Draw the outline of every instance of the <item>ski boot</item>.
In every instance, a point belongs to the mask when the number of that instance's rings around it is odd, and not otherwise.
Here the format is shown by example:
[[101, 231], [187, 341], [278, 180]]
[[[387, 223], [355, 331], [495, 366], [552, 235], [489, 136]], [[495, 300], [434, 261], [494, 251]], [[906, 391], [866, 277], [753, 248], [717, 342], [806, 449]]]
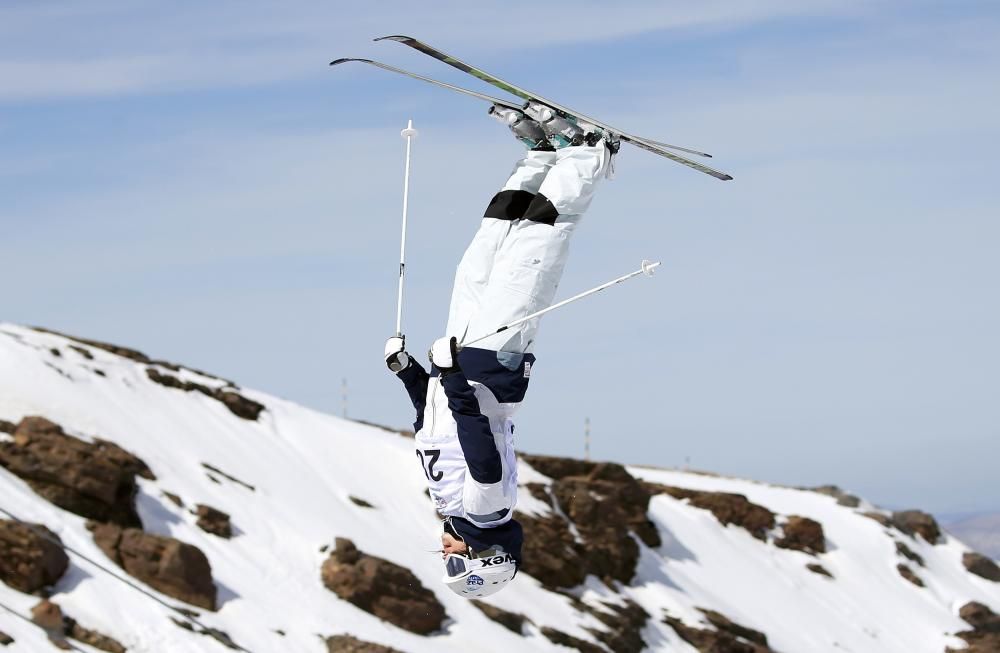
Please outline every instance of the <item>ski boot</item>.
[[564, 147], [583, 145], [594, 146], [603, 139], [607, 147], [611, 150], [612, 154], [617, 153], [620, 148], [620, 140], [617, 136], [586, 122], [560, 112], [540, 103], [529, 101], [524, 105], [524, 113], [539, 124], [547, 136], [550, 143], [557, 149]]
[[542, 127], [536, 122], [520, 111], [495, 104], [488, 109], [488, 114], [507, 125], [515, 135], [530, 151], [550, 151], [554, 149]]

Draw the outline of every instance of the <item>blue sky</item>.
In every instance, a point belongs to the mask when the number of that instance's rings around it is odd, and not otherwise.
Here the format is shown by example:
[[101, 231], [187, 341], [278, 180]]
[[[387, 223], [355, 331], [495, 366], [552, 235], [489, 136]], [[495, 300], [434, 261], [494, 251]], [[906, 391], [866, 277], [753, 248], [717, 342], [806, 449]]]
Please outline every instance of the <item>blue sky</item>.
[[0, 8], [0, 257], [0, 318], [135, 346], [319, 408], [339, 412], [341, 378], [349, 379], [349, 415], [401, 426], [411, 420], [405, 396], [381, 365], [381, 346], [394, 327], [403, 143], [397, 132], [412, 118], [421, 133], [414, 149], [405, 329], [417, 353], [443, 331], [452, 273], [488, 199], [503, 180], [520, 147], [476, 102], [374, 69], [325, 66], [336, 56], [370, 57], [491, 93], [491, 89], [397, 44], [369, 42], [382, 34], [411, 33], [502, 76], [639, 134], [713, 152], [716, 166], [737, 177], [726, 184], [628, 147], [577, 235], [561, 297], [634, 269], [642, 258], [663, 259], [663, 271], [554, 313], [542, 325], [532, 390], [520, 415], [518, 447], [530, 452], [581, 455], [584, 417], [592, 419], [594, 457], [632, 463], [681, 465], [789, 484], [837, 483], [883, 504], [949, 511], [996, 509], [1000, 448], [998, 260], [1000, 193], [992, 177], [999, 166], [1000, 10], [993, 2], [619, 2], [612, 17], [597, 2], [489, 5], [445, 1], [414, 10], [412, 3], [123, 2], [8, 2]]

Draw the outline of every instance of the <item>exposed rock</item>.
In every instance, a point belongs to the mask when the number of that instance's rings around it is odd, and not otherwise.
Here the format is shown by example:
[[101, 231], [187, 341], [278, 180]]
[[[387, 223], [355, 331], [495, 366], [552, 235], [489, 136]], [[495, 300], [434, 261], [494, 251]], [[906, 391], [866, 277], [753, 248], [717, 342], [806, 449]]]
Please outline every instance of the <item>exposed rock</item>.
[[219, 642], [227, 648], [234, 650], [245, 650], [235, 643], [226, 632], [215, 628], [206, 628], [198, 626], [189, 621], [170, 617], [170, 620], [177, 626], [194, 633], [207, 636]]
[[891, 527], [892, 523], [891, 518], [887, 515], [877, 512], [869, 511], [861, 513], [863, 516], [873, 520], [885, 527]]
[[826, 549], [824, 532], [821, 523], [808, 518], [794, 515], [788, 517], [787, 521], [783, 526], [784, 536], [774, 541], [775, 545], [781, 548], [796, 550], [812, 554], [825, 553]]
[[69, 345], [69, 348], [79, 354], [87, 360], [93, 360], [93, 356], [91, 352], [87, 349], [83, 347], [75, 345]]
[[188, 392], [195, 391], [221, 402], [236, 416], [249, 420], [256, 420], [265, 407], [258, 402], [248, 399], [229, 387], [215, 388], [189, 381], [185, 381], [176, 376], [162, 372], [154, 367], [148, 367], [146, 371], [149, 379], [154, 382], [167, 387]]
[[573, 649], [582, 653], [606, 653], [603, 648], [590, 642], [575, 637], [551, 627], [546, 626], [541, 628], [541, 633], [553, 643]]
[[362, 640], [347, 634], [342, 634], [327, 638], [326, 642], [329, 653], [403, 653], [400, 651], [390, 647]]
[[143, 460], [112, 442], [95, 437], [94, 445], [99, 454], [114, 464], [118, 465], [124, 470], [138, 476], [148, 480], [156, 480], [155, 476]]
[[978, 602], [971, 602], [964, 605], [959, 612], [958, 616], [978, 630], [1000, 633], [1000, 616], [996, 615], [988, 606]]
[[80, 338], [40, 327], [31, 327], [36, 331], [60, 336], [82, 344], [86, 345], [112, 353], [137, 362], [146, 363], [152, 362], [150, 358], [141, 352], [136, 350], [99, 341]]
[[558, 457], [526, 454], [522, 454], [518, 457], [538, 472], [555, 480], [570, 476], [588, 476], [597, 463], [577, 459]]
[[836, 485], [825, 485], [811, 488], [802, 488], [833, 497], [837, 500], [837, 504], [856, 509], [860, 504], [860, 499], [856, 496], [846, 492]]
[[645, 483], [646, 487], [654, 492], [666, 493], [678, 499], [688, 499], [691, 506], [709, 510], [722, 525], [734, 524], [745, 529], [754, 537], [761, 540], [766, 540], [767, 534], [775, 525], [775, 514], [766, 508], [751, 502], [744, 496], [739, 494], [693, 490], [689, 489], [650, 483]]
[[526, 489], [532, 497], [547, 504], [551, 504], [551, 497], [548, 491], [548, 485], [541, 483], [528, 483], [521, 486]]
[[226, 539], [232, 538], [232, 529], [229, 515], [222, 511], [206, 505], [197, 504], [195, 512], [198, 518], [196, 524], [204, 531]]
[[0, 520], [0, 580], [12, 588], [25, 593], [34, 593], [46, 587], [53, 585], [62, 577], [69, 565], [68, 557], [62, 548], [42, 535], [43, 533], [58, 542], [60, 538], [44, 526], [37, 524], [27, 525], [12, 521]]
[[126, 653], [127, 649], [118, 641], [108, 636], [82, 626], [73, 619], [69, 617], [64, 617], [64, 624], [65, 634], [69, 637], [80, 642], [109, 653]]
[[807, 569], [808, 569], [814, 573], [828, 577], [833, 579], [833, 575], [825, 568], [821, 564], [811, 563], [806, 565]]
[[[650, 492], [620, 465], [608, 463], [597, 463], [542, 456], [527, 456], [527, 461], [542, 472], [559, 477], [548, 486], [534, 485], [529, 489], [535, 497], [554, 507], [552, 514], [544, 516], [517, 514], [525, 533], [524, 556], [524, 571], [551, 589], [578, 585], [591, 573], [608, 582], [615, 580], [628, 584], [634, 575], [640, 549], [630, 533], [635, 533], [647, 546], [660, 546], [659, 534], [647, 515]], [[575, 537], [570, 525], [574, 527], [580, 538]]]
[[916, 575], [910, 567], [901, 563], [897, 565], [897, 570], [901, 576], [918, 587], [924, 587], [924, 583], [920, 577]]
[[[202, 462], [201, 464], [203, 468], [228, 480], [244, 487], [252, 491], [255, 491], [255, 487], [229, 474], [210, 464]], [[217, 483], [220, 481], [212, 479]]]
[[46, 599], [33, 606], [31, 613], [31, 619], [33, 623], [45, 631], [51, 636], [55, 636], [60, 637], [64, 636], [64, 617], [60, 606]]
[[698, 608], [706, 617], [709, 622], [718, 630], [729, 633], [737, 637], [762, 646], [767, 647], [768, 643], [766, 635], [759, 631], [743, 626], [732, 621], [727, 617], [716, 611], [703, 608]]
[[906, 510], [892, 513], [891, 523], [899, 530], [911, 536], [920, 535], [929, 543], [936, 544], [941, 534], [940, 528], [934, 517], [927, 513], [917, 510]]
[[480, 600], [472, 600], [471, 603], [490, 619], [498, 623], [509, 630], [520, 635], [523, 631], [523, 627], [525, 623], [530, 621], [524, 614], [507, 611]]
[[537, 579], [542, 585], [551, 590], [563, 587], [573, 587], [583, 582], [588, 574], [583, 545], [576, 541], [570, 530], [566, 520], [556, 515], [542, 517], [517, 513], [516, 518], [521, 524], [524, 532], [523, 555], [523, 572]]
[[374, 508], [373, 504], [361, 498], [357, 497], [353, 495], [349, 495], [349, 500], [356, 505], [360, 507], [367, 508]]
[[184, 504], [181, 498], [177, 495], [173, 493], [164, 491], [162, 494], [176, 506], [180, 508], [184, 508]]
[[213, 581], [211, 567], [207, 558], [199, 548], [172, 538], [148, 534], [133, 528], [123, 529], [117, 525], [88, 522], [87, 526], [93, 533], [95, 543], [113, 561], [131, 575], [167, 595], [208, 610], [215, 610], [217, 589]]
[[639, 653], [648, 647], [640, 634], [650, 616], [642, 607], [628, 598], [624, 606], [605, 602], [603, 609], [597, 609], [587, 605], [586, 611], [606, 626], [606, 630], [587, 628], [588, 632], [616, 653]]
[[2, 631], [0, 631], [0, 646], [7, 646], [14, 643], [15, 641], [13, 638]]
[[922, 567], [925, 566], [923, 558], [918, 554], [911, 550], [904, 542], [896, 541], [895, 546], [898, 554]]
[[424, 635], [441, 629], [446, 616], [444, 608], [432, 592], [423, 586], [418, 579], [409, 569], [383, 559], [360, 552], [350, 540], [336, 537], [336, 548], [322, 566], [322, 582], [339, 597], [368, 612], [405, 630]]
[[9, 434], [13, 434], [16, 428], [16, 424], [12, 422], [5, 420], [0, 420], [0, 432]]
[[125, 526], [142, 526], [133, 501], [137, 490], [135, 475], [140, 472], [152, 477], [144, 462], [116, 445], [100, 440], [92, 444], [65, 434], [60, 426], [42, 417], [25, 417], [16, 428], [13, 442], [0, 442], [0, 465], [27, 482], [34, 491], [57, 506], [84, 517]]
[[[678, 635], [701, 653], [775, 653], [767, 644], [766, 636], [759, 632], [739, 625], [717, 613], [703, 610], [707, 618], [715, 620], [725, 628], [720, 628], [716, 625], [716, 629], [704, 629], [684, 624], [681, 620], [668, 615], [664, 618], [664, 622], [671, 626]], [[747, 639], [748, 635], [754, 639]], [[711, 612], [713, 617], [708, 617]]]
[[989, 607], [977, 602], [969, 602], [960, 609], [959, 616], [965, 621], [973, 626], [973, 630], [960, 632], [955, 635], [968, 643], [968, 648], [958, 649], [948, 648], [946, 653], [997, 653], [1000, 649], [1000, 616], [996, 615]]
[[963, 553], [962, 563], [969, 572], [988, 580], [996, 582], [1000, 582], [1000, 567], [991, 559], [978, 553], [972, 552]]

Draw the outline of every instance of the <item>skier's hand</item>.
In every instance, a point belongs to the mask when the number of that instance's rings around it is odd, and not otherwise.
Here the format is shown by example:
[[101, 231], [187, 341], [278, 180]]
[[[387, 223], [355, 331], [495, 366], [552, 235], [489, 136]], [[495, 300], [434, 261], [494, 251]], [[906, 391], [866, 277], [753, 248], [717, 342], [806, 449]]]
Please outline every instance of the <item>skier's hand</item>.
[[410, 365], [410, 358], [405, 349], [405, 336], [393, 336], [386, 341], [385, 348], [385, 361], [389, 370], [394, 373], [398, 373]]
[[430, 350], [429, 355], [431, 362], [441, 370], [441, 374], [445, 375], [459, 370], [458, 361], [458, 349], [456, 337], [445, 337], [438, 339], [434, 342]]

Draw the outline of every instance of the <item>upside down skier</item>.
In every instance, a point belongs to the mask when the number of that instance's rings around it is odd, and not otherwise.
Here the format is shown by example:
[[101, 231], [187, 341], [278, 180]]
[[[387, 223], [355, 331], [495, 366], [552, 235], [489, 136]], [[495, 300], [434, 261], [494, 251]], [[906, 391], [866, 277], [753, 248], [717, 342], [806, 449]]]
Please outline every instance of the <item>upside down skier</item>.
[[[444, 581], [455, 593], [468, 598], [484, 597], [499, 591], [514, 577], [522, 560], [522, 526], [512, 518], [518, 495], [513, 416], [524, 398], [535, 359], [533, 352], [539, 324], [538, 317], [497, 333], [498, 328], [551, 305], [568, 257], [569, 242], [618, 148], [617, 138], [589, 124], [570, 121], [542, 105], [530, 102], [523, 112], [494, 105], [489, 112], [508, 125], [530, 151], [516, 164], [510, 177], [488, 205], [480, 226], [457, 268], [445, 336], [434, 342], [429, 353], [432, 365], [429, 373], [405, 351], [405, 337], [392, 337], [386, 342], [385, 361], [402, 381], [416, 411], [416, 453], [428, 482], [430, 495], [444, 520], [442, 542], [446, 571]], [[460, 347], [461, 342], [488, 335], [473, 346]]]

